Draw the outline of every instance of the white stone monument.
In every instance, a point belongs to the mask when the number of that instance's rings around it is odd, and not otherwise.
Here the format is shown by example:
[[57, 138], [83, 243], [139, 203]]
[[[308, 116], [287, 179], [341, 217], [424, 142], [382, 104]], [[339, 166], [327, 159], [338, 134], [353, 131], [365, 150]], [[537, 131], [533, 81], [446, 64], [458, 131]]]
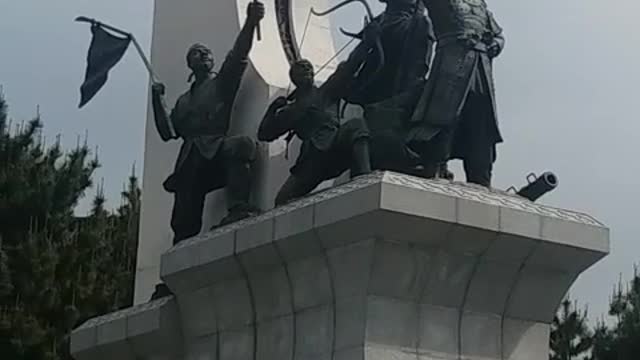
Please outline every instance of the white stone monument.
[[[588, 215], [538, 204], [512, 194], [464, 184], [428, 180], [392, 173], [375, 173], [314, 194], [306, 198], [185, 241], [172, 248], [169, 221], [172, 199], [160, 186], [176, 159], [177, 144], [162, 144], [149, 118], [147, 124], [142, 223], [134, 307], [88, 321], [72, 332], [71, 351], [77, 360], [430, 360], [442, 359], [499, 360], [547, 360], [550, 324], [559, 303], [577, 276], [609, 252], [609, 229]], [[197, 41], [209, 44], [218, 60], [230, 47], [244, 19], [247, 0], [156, 0], [152, 57], [155, 68], [168, 85], [169, 98], [175, 98], [186, 86], [184, 55], [190, 43]], [[262, 25], [263, 42], [257, 43], [234, 110], [233, 132], [253, 135], [268, 101], [287, 89], [287, 58], [279, 40], [272, 2], [266, 2], [268, 15]], [[254, 202], [267, 209], [288, 171], [283, 144], [276, 143], [264, 148]], [[307, 30], [306, 41], [314, 46], [305, 55], [319, 65], [333, 54], [329, 23], [315, 18]], [[290, 10], [297, 35], [305, 26], [309, 6], [327, 8], [326, 0], [298, 0]], [[211, 195], [206, 215], [209, 225], [218, 221], [224, 208], [221, 194]], [[160, 276], [176, 295], [146, 303]]]

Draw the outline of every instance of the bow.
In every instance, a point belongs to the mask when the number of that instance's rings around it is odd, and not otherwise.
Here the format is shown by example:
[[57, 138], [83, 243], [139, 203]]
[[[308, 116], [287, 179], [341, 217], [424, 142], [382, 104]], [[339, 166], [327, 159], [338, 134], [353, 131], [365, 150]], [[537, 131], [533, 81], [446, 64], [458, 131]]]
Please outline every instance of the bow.
[[[374, 17], [373, 13], [369, 5], [366, 0], [345, 0], [324, 11], [318, 11], [311, 7], [311, 13], [316, 16], [322, 17], [327, 15], [349, 4], [357, 2], [363, 5], [367, 13], [367, 18], [365, 18], [365, 29], [369, 22], [373, 21]], [[371, 77], [372, 78], [381, 71], [385, 64], [385, 57], [383, 47], [381, 42], [379, 38], [375, 40], [375, 49], [378, 55], [379, 60], [378, 65], [375, 72]], [[349, 32], [340, 27], [340, 31], [345, 35], [354, 38], [360, 39], [363, 37], [359, 34]]]
[[340, 3], [337, 4], [329, 9], [328, 9], [324, 11], [316, 11], [316, 10], [312, 8], [311, 11], [314, 15], [319, 16], [324, 16], [329, 14], [342, 7], [354, 2], [358, 2], [362, 4], [367, 12], [367, 15], [371, 18], [373, 18], [373, 13], [369, 5], [366, 1], [367, 0], [345, 0]]

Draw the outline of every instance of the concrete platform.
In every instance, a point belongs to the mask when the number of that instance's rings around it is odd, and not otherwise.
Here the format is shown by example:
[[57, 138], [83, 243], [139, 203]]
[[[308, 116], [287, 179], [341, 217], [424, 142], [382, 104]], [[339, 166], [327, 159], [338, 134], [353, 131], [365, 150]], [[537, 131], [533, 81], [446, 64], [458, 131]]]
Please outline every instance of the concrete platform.
[[[79, 359], [304, 360], [388, 360], [477, 359], [542, 360], [548, 358], [549, 324], [559, 303], [578, 275], [609, 252], [609, 229], [588, 215], [537, 204], [510, 194], [462, 184], [427, 180], [388, 172], [369, 175], [249, 219], [180, 243], [162, 256], [160, 275], [177, 296], [89, 321], [72, 334], [72, 352]], [[131, 318], [145, 319], [150, 323], [131, 325]]]

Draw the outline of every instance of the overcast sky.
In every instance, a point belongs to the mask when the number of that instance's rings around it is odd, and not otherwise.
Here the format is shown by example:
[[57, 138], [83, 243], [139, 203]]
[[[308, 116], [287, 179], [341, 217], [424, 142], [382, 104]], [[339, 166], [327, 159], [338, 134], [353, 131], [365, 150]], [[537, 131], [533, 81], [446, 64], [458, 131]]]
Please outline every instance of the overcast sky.
[[[633, 264], [640, 261], [639, 182], [640, 177], [639, 144], [640, 125], [636, 110], [639, 100], [640, 68], [640, 49], [636, 24], [640, 6], [638, 0], [488, 0], [490, 7], [505, 30], [507, 47], [495, 66], [500, 123], [506, 142], [500, 146], [495, 172], [495, 186], [503, 188], [523, 184], [526, 173], [553, 170], [560, 177], [560, 188], [542, 200], [548, 204], [588, 212], [612, 228], [612, 254], [581, 277], [571, 294], [582, 302], [588, 302], [592, 317], [605, 313], [612, 287], [621, 273], [627, 278], [631, 276]], [[135, 53], [131, 50], [112, 73], [109, 83], [85, 109], [78, 111], [79, 89], [84, 73], [86, 51], [90, 40], [88, 26], [72, 22], [76, 15], [93, 16], [123, 27], [135, 33], [145, 49], [149, 47], [153, 8], [153, 0], [0, 0], [0, 81], [9, 104], [12, 117], [17, 120], [32, 118], [39, 104], [49, 139], [62, 132], [64, 145], [71, 146], [88, 130], [90, 144], [98, 146], [102, 167], [96, 178], [105, 178], [105, 187], [111, 204], [117, 204], [118, 194], [134, 162], [142, 169], [143, 135], [147, 95], [145, 70]], [[360, 8], [339, 15], [341, 25], [353, 19], [354, 24], [362, 24]]]

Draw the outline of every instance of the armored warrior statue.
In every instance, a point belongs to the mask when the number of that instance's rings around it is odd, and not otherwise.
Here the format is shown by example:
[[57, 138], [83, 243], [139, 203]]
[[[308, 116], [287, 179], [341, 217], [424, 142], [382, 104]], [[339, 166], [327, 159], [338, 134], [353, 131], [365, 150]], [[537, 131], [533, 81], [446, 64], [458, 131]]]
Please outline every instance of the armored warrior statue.
[[204, 201], [207, 193], [226, 186], [229, 199], [229, 214], [223, 219], [222, 224], [229, 223], [250, 216], [254, 211], [249, 204], [250, 186], [250, 166], [256, 156], [256, 143], [252, 138], [244, 136], [228, 136], [232, 106], [248, 61], [247, 57], [252, 46], [254, 32], [264, 15], [264, 7], [262, 3], [254, 1], [248, 5], [248, 17], [236, 40], [233, 48], [227, 56], [217, 76], [212, 75], [214, 62], [211, 50], [200, 44], [192, 45], [187, 54], [187, 64], [192, 72], [190, 80], [194, 79], [190, 89], [179, 98], [173, 110], [169, 113], [164, 100], [165, 86], [157, 82], [152, 87], [152, 101], [157, 129], [164, 141], [181, 138], [183, 142], [176, 161], [174, 173], [164, 182], [165, 189], [174, 194], [174, 205], [172, 213], [171, 226], [174, 232], [174, 243], [198, 234], [201, 230]]
[[504, 46], [502, 30], [488, 10], [485, 0], [424, 0], [433, 23], [437, 41], [437, 47], [431, 73], [411, 119], [413, 125], [407, 140], [412, 149], [419, 153], [426, 166], [433, 169], [433, 164], [443, 164], [449, 159], [458, 158], [463, 160], [467, 181], [489, 187], [491, 183], [493, 163], [496, 157], [495, 145], [503, 141], [497, 123], [495, 95], [492, 73], [492, 60], [500, 54]]
[[[419, 175], [423, 175], [419, 155], [406, 145], [407, 121], [411, 116], [417, 99], [424, 86], [425, 79], [433, 53], [433, 46], [435, 39], [430, 19], [426, 16], [424, 4], [418, 0], [379, 0], [386, 4], [384, 12], [374, 18], [367, 27], [377, 26], [381, 34], [379, 45], [366, 52], [357, 51], [363, 47], [371, 47], [370, 44], [360, 43], [350, 56], [349, 61], [360, 61], [361, 65], [347, 89], [344, 98], [346, 102], [362, 105], [371, 134], [371, 152], [372, 168], [377, 169], [391, 170]], [[347, 0], [321, 14], [326, 14], [356, 0]], [[351, 34], [343, 30], [346, 35], [361, 38], [363, 33]]]
[[296, 135], [302, 140], [300, 154], [295, 164], [291, 169], [291, 174], [276, 196], [276, 206], [308, 194], [322, 182], [340, 175], [347, 170], [351, 170], [351, 178], [370, 172], [370, 156], [368, 148], [369, 135], [364, 119], [355, 118], [341, 124], [337, 118], [338, 112], [337, 105], [342, 93], [343, 85], [354, 72], [354, 64], [349, 62], [342, 63], [334, 74], [320, 87], [314, 86], [314, 72], [312, 64], [306, 60], [298, 60], [290, 68], [290, 77], [297, 90], [289, 98], [279, 97], [269, 107], [259, 128], [258, 139], [262, 141], [272, 141], [287, 133], [291, 136]]
[[[433, 44], [435, 39], [429, 18], [425, 16], [423, 4], [417, 0], [379, 0], [386, 4], [384, 12], [374, 18], [369, 26], [378, 26], [380, 33], [380, 43], [383, 57], [370, 51], [363, 60], [361, 69], [357, 74], [355, 81], [351, 85], [350, 92], [346, 98], [348, 102], [364, 105], [375, 103], [388, 99], [395, 95], [402, 93], [422, 83], [428, 71], [433, 49]], [[370, 45], [362, 43], [357, 47], [365, 47]], [[353, 36], [362, 38], [362, 32]]]

